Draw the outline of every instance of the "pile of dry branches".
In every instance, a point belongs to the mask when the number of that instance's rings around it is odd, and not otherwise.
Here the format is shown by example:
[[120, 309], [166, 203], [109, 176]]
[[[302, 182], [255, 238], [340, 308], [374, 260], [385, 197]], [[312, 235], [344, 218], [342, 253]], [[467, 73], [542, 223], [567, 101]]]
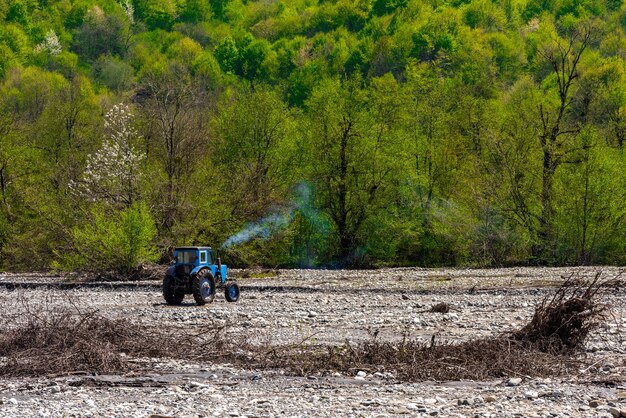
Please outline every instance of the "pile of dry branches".
[[148, 328], [129, 321], [108, 319], [95, 312], [82, 312], [76, 308], [35, 312], [31, 310], [20, 317], [21, 322], [0, 330], [0, 376], [60, 374], [81, 371], [93, 373], [110, 373], [125, 372], [135, 368], [132, 358], [170, 358], [233, 363], [243, 367], [287, 370], [298, 375], [322, 374], [337, 371], [350, 374], [358, 370], [390, 372], [400, 380], [436, 380], [481, 379], [515, 375], [547, 376], [564, 373], [578, 363], [574, 352], [583, 346], [585, 339], [606, 313], [606, 307], [598, 301], [600, 285], [599, 275], [587, 285], [571, 278], [550, 297], [546, 299], [537, 307], [532, 321], [521, 329], [510, 334], [459, 343], [435, 342], [426, 343], [406, 338], [399, 342], [380, 341], [375, 334], [370, 341], [355, 344], [347, 343], [340, 346], [327, 346], [300, 344], [286, 346], [252, 345], [242, 339], [236, 340], [222, 336], [223, 328], [208, 328], [201, 334], [192, 335], [187, 330], [176, 328]]
[[0, 364], [0, 375], [32, 375], [61, 374], [71, 372], [86, 372], [109, 373], [129, 371], [132, 367], [127, 361], [129, 357], [163, 357], [180, 356], [183, 349], [189, 345], [184, 339], [179, 345], [170, 339], [163, 339], [161, 333], [146, 329], [128, 321], [107, 319], [95, 312], [80, 312], [72, 309], [63, 310], [38, 314], [32, 313], [25, 323], [16, 328], [5, 330], [0, 337], [0, 358], [4, 357], [4, 361]]
[[575, 351], [582, 348], [590, 332], [597, 326], [599, 322], [606, 319], [607, 305], [598, 302], [597, 294], [603, 286], [600, 280], [599, 272], [590, 283], [586, 283], [572, 276], [557, 290], [552, 297], [546, 297], [536, 309], [531, 322], [521, 329], [512, 334], [512, 338], [519, 342], [525, 347], [545, 352], [559, 354]]
[[[405, 338], [400, 342], [381, 341], [375, 335], [370, 341], [354, 344], [347, 342], [342, 346], [297, 346], [272, 348], [267, 355], [254, 358], [261, 367], [284, 368], [300, 375], [331, 371], [338, 371], [350, 374], [358, 370], [392, 372], [398, 379], [411, 381], [428, 379], [445, 380], [494, 378], [513, 375], [550, 376], [564, 374], [579, 367], [580, 360], [575, 354], [581, 350], [590, 332], [605, 318], [607, 307], [600, 301], [599, 292], [603, 285], [599, 273], [589, 282], [571, 277], [550, 296], [545, 298], [536, 309], [532, 321], [518, 331], [483, 339], [473, 340], [460, 343], [436, 342], [434, 337], [430, 344]], [[443, 306], [436, 305], [430, 312], [442, 312]]]

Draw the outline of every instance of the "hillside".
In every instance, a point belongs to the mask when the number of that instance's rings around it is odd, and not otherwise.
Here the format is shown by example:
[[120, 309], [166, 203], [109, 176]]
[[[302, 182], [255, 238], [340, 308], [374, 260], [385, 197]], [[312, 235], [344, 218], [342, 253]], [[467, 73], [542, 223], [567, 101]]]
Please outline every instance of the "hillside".
[[473, 0], [247, 1], [231, 0], [0, 0], [0, 251], [1, 269], [130, 270], [139, 262], [166, 260], [171, 246], [186, 244], [226, 245], [223, 253], [229, 264], [282, 266], [477, 265], [626, 263], [626, 35], [626, 5], [620, 0]]

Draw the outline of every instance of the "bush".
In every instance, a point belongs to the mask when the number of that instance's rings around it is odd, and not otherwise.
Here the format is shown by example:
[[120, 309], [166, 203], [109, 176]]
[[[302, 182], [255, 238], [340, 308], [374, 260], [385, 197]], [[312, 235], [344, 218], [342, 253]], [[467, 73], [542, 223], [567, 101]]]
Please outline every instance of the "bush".
[[133, 67], [116, 57], [112, 56], [101, 56], [98, 60], [95, 67], [96, 78], [103, 84], [112, 90], [117, 91], [124, 91], [128, 89], [132, 86], [134, 78], [134, 71]]
[[87, 225], [79, 226], [72, 229], [74, 251], [64, 254], [60, 254], [59, 261], [53, 266], [66, 270], [101, 271], [113, 270], [120, 273], [128, 273], [141, 262], [157, 261], [157, 253], [153, 243], [154, 238], [157, 232], [153, 218], [145, 204], [141, 203], [135, 203], [130, 207], [116, 214], [112, 214], [100, 206], [95, 206], [92, 212], [92, 219]]

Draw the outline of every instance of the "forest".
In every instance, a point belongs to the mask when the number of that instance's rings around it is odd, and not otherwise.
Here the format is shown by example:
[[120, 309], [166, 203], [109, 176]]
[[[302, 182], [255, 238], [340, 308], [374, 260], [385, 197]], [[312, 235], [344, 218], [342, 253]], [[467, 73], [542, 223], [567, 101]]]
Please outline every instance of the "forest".
[[222, 257], [233, 266], [320, 267], [566, 265], [626, 264], [626, 4], [617, 0], [0, 0], [0, 270], [129, 271], [140, 263], [167, 262], [175, 245], [209, 245], [222, 250]]

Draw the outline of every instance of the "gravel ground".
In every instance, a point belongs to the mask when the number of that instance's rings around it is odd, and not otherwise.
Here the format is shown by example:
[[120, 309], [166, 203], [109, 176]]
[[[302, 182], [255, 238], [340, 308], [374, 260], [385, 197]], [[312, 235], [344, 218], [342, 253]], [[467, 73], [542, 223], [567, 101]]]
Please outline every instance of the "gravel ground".
[[[588, 342], [586, 355], [589, 366], [566, 378], [536, 379], [524, 376], [510, 376], [502, 380], [402, 383], [385, 374], [360, 371], [352, 375], [294, 377], [275, 371], [244, 370], [227, 365], [197, 364], [180, 361], [139, 360], [150, 364], [151, 373], [114, 376], [70, 376], [0, 380], [0, 417], [61, 416], [121, 417], [272, 416], [428, 416], [529, 417], [533, 416], [626, 417], [626, 290], [622, 284], [611, 289], [606, 297], [613, 315]], [[332, 344], [369, 339], [372, 331], [379, 330], [379, 338], [398, 339], [404, 335], [429, 340], [435, 335], [444, 340], [459, 341], [498, 334], [524, 325], [532, 317], [534, 305], [571, 274], [591, 277], [599, 270], [607, 279], [619, 275], [619, 268], [576, 269], [522, 268], [482, 270], [456, 269], [385, 269], [369, 271], [282, 270], [274, 277], [240, 279], [242, 299], [231, 305], [219, 294], [213, 304], [197, 308], [188, 297], [182, 307], [165, 306], [156, 280], [127, 283], [80, 283], [76, 278], [39, 275], [0, 275], [0, 308], [3, 313], [17, 312], [24, 302], [44, 308], [72, 303], [80, 308], [97, 309], [102, 315], [151, 325], [162, 324], [201, 329], [209, 325], [224, 324], [231, 335], [244, 336], [255, 342], [281, 344], [305, 341]], [[429, 313], [428, 309], [437, 302], [448, 302], [453, 308], [448, 314]]]

